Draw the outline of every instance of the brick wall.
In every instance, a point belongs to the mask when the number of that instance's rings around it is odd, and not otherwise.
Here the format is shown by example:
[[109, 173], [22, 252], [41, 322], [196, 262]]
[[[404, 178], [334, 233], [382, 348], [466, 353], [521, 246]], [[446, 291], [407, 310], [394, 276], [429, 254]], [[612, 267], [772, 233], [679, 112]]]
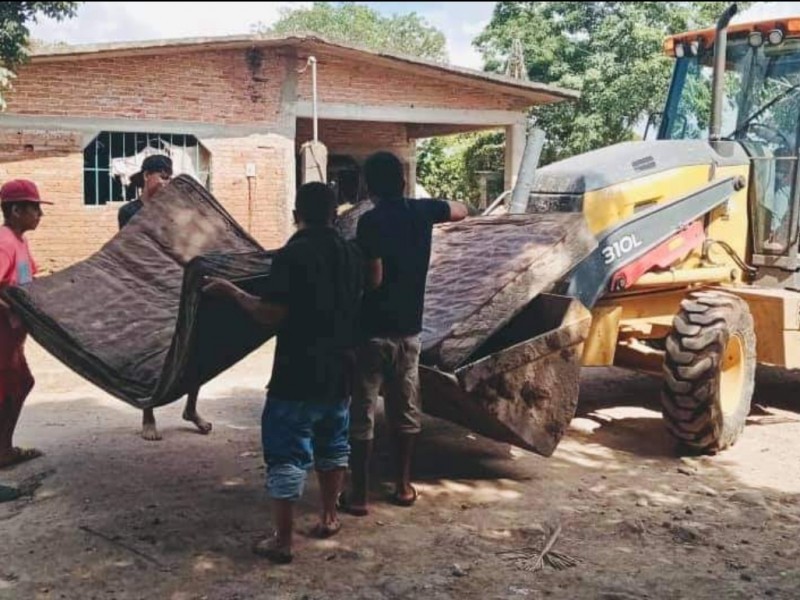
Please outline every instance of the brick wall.
[[[37, 61], [20, 68], [13, 90], [6, 94], [9, 115], [62, 117], [69, 128], [69, 118], [126, 119], [251, 126], [280, 132], [282, 87], [291, 67], [278, 48], [252, 53], [246, 50], [210, 50], [108, 58], [84, 57], [79, 60]], [[32, 247], [44, 269], [60, 269], [93, 253], [116, 232], [118, 204], [94, 207], [83, 205], [83, 149], [94, 136], [73, 131], [5, 128], [0, 118], [0, 181], [21, 176], [33, 179], [57, 205], [48, 208], [39, 230], [31, 234]], [[273, 133], [242, 137], [222, 133], [212, 138], [185, 129], [182, 133], [195, 134], [211, 153], [211, 191], [241, 224], [268, 248], [281, 245], [292, 231], [290, 214], [295, 188], [295, 156], [300, 142], [311, 139], [311, 121], [299, 118], [296, 141]], [[528, 102], [468, 85], [460, 85], [400, 68], [387, 69], [364, 62], [337, 58], [319, 53], [319, 86], [321, 102], [450, 108], [520, 110]], [[359, 161], [377, 149], [392, 150], [413, 170], [412, 151], [405, 123], [322, 121], [319, 136], [332, 153], [348, 153]], [[298, 99], [310, 98], [310, 72], [298, 75]], [[256, 177], [246, 178], [247, 163], [255, 165]]]
[[[416, 163], [413, 153], [413, 146], [408, 138], [406, 125], [402, 123], [335, 120], [320, 120], [318, 126], [318, 140], [327, 146], [329, 158], [333, 155], [344, 155], [353, 158], [361, 168], [368, 155], [379, 150], [385, 150], [394, 153], [405, 165], [405, 175], [408, 186], [406, 192], [413, 195], [416, 191], [414, 186]], [[297, 119], [295, 152], [299, 152], [300, 144], [313, 139], [313, 128], [312, 119]], [[362, 177], [360, 195], [366, 195], [365, 185]]]
[[0, 181], [15, 178], [28, 178], [36, 182], [43, 197], [56, 205], [44, 207], [44, 216], [37, 230], [28, 234], [33, 253], [43, 271], [55, 270], [87, 256], [90, 248], [96, 248], [106, 241], [116, 225], [116, 214], [108, 210], [98, 210], [83, 206], [83, 174], [82, 136], [69, 132], [41, 131], [26, 131], [12, 132], [0, 130]]
[[[320, 120], [318, 127], [319, 140], [326, 145], [330, 154], [337, 153], [346, 153], [351, 154], [356, 158], [364, 158], [369, 154], [377, 150], [388, 150], [406, 154], [409, 143], [405, 124], [400, 123], [333, 120]], [[312, 139], [313, 135], [312, 119], [297, 119], [296, 138], [296, 148], [299, 152], [300, 144]]]
[[[207, 50], [157, 55], [143, 55], [50, 62], [34, 62], [20, 68], [12, 91], [7, 94], [8, 112], [19, 114], [69, 116], [96, 116], [99, 112], [105, 117], [168, 119], [234, 124], [275, 121], [280, 108], [281, 87], [286, 73], [286, 65], [278, 48], [265, 48], [257, 50]], [[315, 54], [318, 60], [318, 93], [320, 102], [448, 108], [503, 110], [525, 110], [531, 103], [512, 95], [493, 92], [464, 81], [451, 82], [435, 75], [423, 75], [412, 67], [392, 68], [343, 58], [321, 52]], [[311, 99], [311, 70], [298, 75], [298, 99]], [[307, 57], [301, 54], [297, 64], [302, 65]]]
[[[505, 110], [525, 110], [531, 103], [514, 96], [495, 93], [482, 88], [464, 83], [449, 82], [439, 77], [423, 75], [413, 69], [388, 68], [364, 62], [359, 62], [321, 53], [314, 53], [318, 61], [317, 71], [318, 101], [322, 102], [438, 108]], [[311, 100], [311, 76], [310, 70], [298, 77], [298, 95], [300, 100]], [[299, 63], [303, 64], [306, 56], [299, 56]]]
[[[248, 230], [264, 247], [273, 248], [281, 246], [292, 231], [291, 212], [293, 205], [295, 183], [294, 140], [276, 135], [255, 135], [244, 138], [206, 138], [201, 141], [211, 152], [212, 192], [244, 229]], [[245, 177], [248, 163], [255, 165], [255, 178]]]
[[[7, 94], [8, 114], [201, 122], [221, 124], [275, 125], [281, 107], [280, 97], [287, 67], [275, 50], [250, 54], [245, 50], [207, 51], [189, 53], [77, 60], [66, 62], [33, 62], [20, 69], [12, 91]], [[93, 137], [69, 131], [9, 130], [0, 128], [0, 180], [19, 177], [31, 178], [58, 204], [48, 208], [38, 231], [29, 234], [33, 250], [43, 268], [58, 269], [89, 256], [116, 233], [118, 202], [102, 206], [85, 206], [83, 200], [83, 148]], [[286, 205], [293, 198], [294, 180], [293, 140], [273, 135], [262, 135], [243, 138], [199, 138], [211, 152], [212, 192], [233, 216], [266, 247], [281, 246], [291, 228]], [[256, 177], [248, 180], [245, 171], [247, 163], [256, 164]]]
[[[49, 131], [26, 131], [12, 132], [0, 130], [0, 181], [15, 178], [27, 178], [36, 182], [42, 195], [56, 204], [45, 207], [45, 216], [37, 230], [29, 234], [32, 250], [43, 271], [58, 270], [87, 257], [97, 250], [116, 233], [119, 203], [110, 203], [104, 206], [85, 206], [83, 196], [83, 136], [71, 132]], [[261, 135], [244, 138], [217, 138], [200, 140], [211, 151], [212, 171], [212, 193], [244, 228], [267, 248], [281, 246], [291, 230], [289, 201], [293, 197], [294, 181], [293, 140], [275, 135]], [[256, 165], [256, 177], [248, 180], [245, 170], [248, 162]]]
[[20, 68], [12, 91], [7, 94], [8, 112], [13, 114], [178, 120], [232, 124], [275, 122], [280, 108], [280, 94], [285, 72], [284, 60], [273, 50], [252, 55], [246, 50], [226, 50], [222, 51], [204, 51], [156, 56], [134, 56], [77, 60], [66, 62], [34, 62]]

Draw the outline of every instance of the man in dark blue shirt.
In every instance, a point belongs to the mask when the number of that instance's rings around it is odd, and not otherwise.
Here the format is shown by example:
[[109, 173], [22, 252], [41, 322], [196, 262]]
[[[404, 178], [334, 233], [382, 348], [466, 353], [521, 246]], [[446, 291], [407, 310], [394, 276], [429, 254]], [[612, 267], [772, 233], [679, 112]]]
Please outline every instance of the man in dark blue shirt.
[[367, 272], [361, 322], [363, 338], [357, 354], [357, 373], [351, 410], [351, 431], [352, 453], [351, 465], [352, 485], [351, 495], [346, 501], [348, 511], [355, 515], [367, 515], [367, 477], [374, 433], [374, 410], [382, 385], [385, 390], [386, 414], [396, 442], [396, 488], [392, 500], [402, 506], [410, 506], [416, 499], [417, 493], [410, 480], [414, 441], [421, 428], [418, 369], [425, 289], [431, 250], [432, 228], [435, 223], [463, 220], [467, 215], [467, 207], [461, 202], [407, 199], [403, 195], [405, 181], [402, 162], [390, 152], [379, 152], [369, 157], [364, 167], [367, 188], [375, 207], [360, 218], [357, 228], [357, 240], [366, 261]]
[[262, 418], [262, 439], [267, 466], [267, 486], [272, 499], [277, 535], [256, 545], [256, 552], [280, 564], [291, 561], [293, 505], [302, 495], [307, 471], [314, 465], [319, 479], [323, 504], [320, 521], [311, 534], [326, 538], [338, 532], [340, 525], [335, 508], [349, 456], [349, 408], [355, 357], [357, 318], [363, 292], [364, 268], [362, 256], [356, 245], [343, 239], [332, 226], [336, 211], [336, 201], [333, 191], [322, 183], [307, 183], [298, 190], [295, 215], [298, 231], [273, 258], [266, 294], [261, 298], [249, 294], [227, 281], [211, 278], [203, 291], [232, 299], [258, 323], [277, 329], [277, 344], [266, 406]]

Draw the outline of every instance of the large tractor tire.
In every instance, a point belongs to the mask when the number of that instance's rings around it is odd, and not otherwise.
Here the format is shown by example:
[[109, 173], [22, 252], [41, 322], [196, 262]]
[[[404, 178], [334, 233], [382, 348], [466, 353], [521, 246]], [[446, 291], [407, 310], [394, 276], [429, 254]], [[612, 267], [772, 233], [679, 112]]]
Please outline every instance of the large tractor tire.
[[756, 340], [752, 318], [747, 303], [736, 296], [720, 292], [701, 291], [692, 293], [682, 301], [680, 310], [673, 320], [673, 328], [666, 340], [662, 410], [666, 426], [684, 449], [694, 453], [716, 453], [734, 444], [744, 427], [749, 411], [755, 381], [756, 359]]

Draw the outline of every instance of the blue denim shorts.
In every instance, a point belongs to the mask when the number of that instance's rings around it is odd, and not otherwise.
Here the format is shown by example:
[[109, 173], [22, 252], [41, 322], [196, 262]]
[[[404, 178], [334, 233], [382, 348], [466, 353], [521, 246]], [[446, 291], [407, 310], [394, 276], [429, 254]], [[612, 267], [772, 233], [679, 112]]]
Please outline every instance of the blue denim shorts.
[[319, 472], [347, 468], [349, 459], [349, 397], [333, 404], [298, 400], [285, 400], [269, 394], [262, 417], [262, 440], [264, 455], [267, 466], [267, 486], [270, 496], [275, 499], [298, 500], [302, 495], [308, 471], [314, 466]]

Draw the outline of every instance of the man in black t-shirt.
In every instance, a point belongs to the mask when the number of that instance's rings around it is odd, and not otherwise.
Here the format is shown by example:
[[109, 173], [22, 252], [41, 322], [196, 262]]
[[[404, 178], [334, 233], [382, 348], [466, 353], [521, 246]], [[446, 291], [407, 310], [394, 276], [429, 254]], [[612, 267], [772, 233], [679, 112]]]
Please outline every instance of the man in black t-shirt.
[[354, 363], [357, 320], [363, 289], [364, 269], [360, 251], [355, 244], [345, 241], [332, 226], [337, 211], [334, 192], [322, 183], [307, 183], [298, 190], [295, 215], [298, 231], [273, 258], [266, 292], [262, 298], [251, 295], [227, 281], [210, 278], [204, 292], [232, 299], [258, 323], [277, 330], [277, 344], [266, 406], [262, 418], [262, 439], [267, 468], [267, 486], [272, 499], [277, 535], [258, 544], [254, 551], [280, 563], [291, 561], [293, 503], [302, 496], [307, 471], [314, 465], [318, 475], [323, 503], [320, 521], [311, 534], [319, 537], [330, 537], [341, 528], [335, 506], [349, 458], [349, 409]]
[[357, 353], [357, 373], [351, 412], [352, 458], [351, 462], [352, 492], [344, 502], [349, 513], [359, 516], [367, 515], [367, 476], [374, 432], [374, 412], [380, 389], [384, 386], [387, 419], [394, 435], [396, 448], [396, 488], [392, 499], [397, 505], [410, 506], [418, 496], [411, 482], [410, 473], [414, 442], [420, 430], [420, 410], [418, 369], [425, 288], [431, 252], [432, 228], [435, 223], [463, 220], [467, 215], [467, 207], [459, 202], [432, 200], [414, 200], [403, 197], [405, 182], [402, 162], [390, 152], [379, 152], [366, 159], [364, 170], [368, 191], [376, 207], [360, 217], [357, 228], [357, 241], [364, 255], [366, 266], [366, 289], [362, 309], [361, 325], [362, 341]]
[[140, 171], [133, 175], [130, 180], [136, 189], [141, 189], [139, 197], [135, 200], [126, 203], [118, 210], [118, 221], [119, 229], [123, 228], [128, 222], [144, 205], [149, 200], [156, 195], [159, 190], [169, 182], [173, 174], [172, 160], [167, 155], [155, 154], [146, 157], [143, 161]]

